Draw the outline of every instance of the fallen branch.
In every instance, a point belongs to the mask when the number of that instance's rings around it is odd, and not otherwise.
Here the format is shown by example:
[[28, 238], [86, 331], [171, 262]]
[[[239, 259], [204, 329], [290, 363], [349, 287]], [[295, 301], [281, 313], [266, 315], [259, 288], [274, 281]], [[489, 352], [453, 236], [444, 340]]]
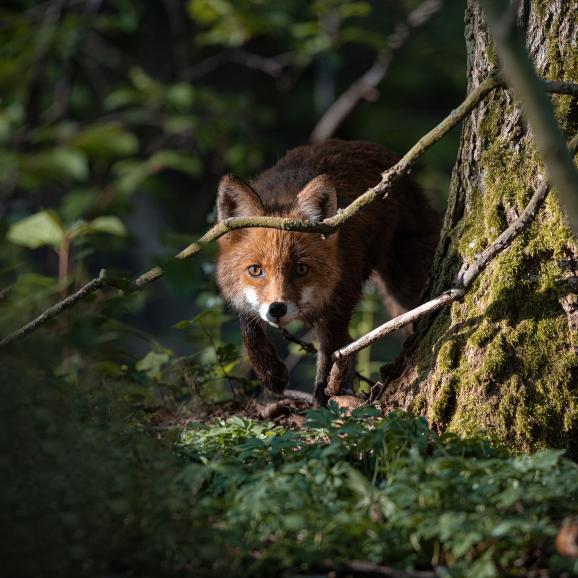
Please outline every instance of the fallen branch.
[[[417, 160], [430, 148], [462, 120], [491, 92], [503, 84], [496, 74], [491, 74], [474, 89], [461, 104], [434, 128], [421, 138], [398, 162], [383, 173], [380, 182], [332, 217], [323, 221], [301, 221], [289, 218], [269, 217], [236, 217], [224, 220], [211, 228], [201, 238], [184, 249], [175, 257], [182, 260], [198, 253], [205, 244], [216, 240], [227, 233], [238, 229], [255, 227], [272, 228], [289, 231], [316, 233], [328, 235], [334, 232], [363, 208], [369, 205], [379, 198], [386, 196], [395, 182], [410, 170]], [[112, 286], [128, 292], [139, 290], [164, 275], [163, 270], [157, 267], [145, 273], [133, 281], [116, 277], [112, 285], [113, 276], [106, 274], [107, 283], [94, 279], [74, 294], [56, 304], [20, 329], [10, 334], [0, 341], [1, 348], [29, 334], [57, 315], [104, 286]], [[543, 81], [544, 88], [549, 92], [561, 92], [565, 94], [578, 94], [578, 84], [558, 81]]]
[[[478, 256], [473, 264], [464, 263], [457, 275], [453, 288], [448, 290], [437, 297], [389, 321], [368, 333], [357, 340], [334, 352], [332, 357], [334, 361], [329, 378], [326, 393], [329, 397], [339, 395], [343, 379], [347, 371], [348, 364], [351, 356], [391, 333], [405, 326], [415, 322], [441, 309], [447, 305], [463, 297], [472, 284], [493, 259], [509, 246], [520, 233], [532, 223], [543, 204], [551, 188], [549, 181], [545, 177], [518, 218], [490, 245]], [[578, 132], [568, 144], [568, 149], [574, 155], [578, 149]]]
[[416, 30], [430, 20], [432, 16], [438, 12], [442, 6], [444, 0], [425, 0], [418, 7], [411, 12], [404, 21], [397, 24], [394, 30], [386, 39], [386, 47], [379, 52], [372, 66], [341, 95], [327, 110], [320, 119], [312, 132], [310, 139], [312, 143], [321, 142], [331, 137], [335, 132], [337, 128], [350, 113], [361, 99], [365, 98], [374, 91], [386, 75], [393, 60], [410, 38], [412, 30]]

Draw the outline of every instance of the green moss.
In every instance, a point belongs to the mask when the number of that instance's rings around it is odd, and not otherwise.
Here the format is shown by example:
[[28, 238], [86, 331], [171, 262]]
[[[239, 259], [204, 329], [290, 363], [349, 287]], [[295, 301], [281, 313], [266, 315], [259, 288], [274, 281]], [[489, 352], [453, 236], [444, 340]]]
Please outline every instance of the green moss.
[[549, 67], [548, 74], [549, 77], [554, 79], [559, 78], [564, 68], [564, 63], [559, 48], [559, 44], [557, 40], [559, 35], [560, 23], [560, 18], [558, 13], [555, 17], [549, 32], [547, 43], [547, 51]]
[[[461, 303], [454, 303], [450, 311], [436, 319], [423, 342], [423, 361], [430, 359], [429, 395], [420, 399], [416, 406], [437, 426], [463, 434], [489, 430], [501, 441], [521, 450], [528, 450], [551, 445], [571, 446], [569, 439], [578, 434], [578, 416], [576, 394], [577, 357], [569, 348], [569, 332], [564, 312], [559, 304], [561, 272], [558, 263], [574, 243], [556, 198], [551, 195], [536, 221], [511, 246], [490, 264]], [[540, 166], [533, 151], [527, 154], [496, 138], [482, 155], [484, 178], [479, 190], [474, 192], [469, 212], [452, 232], [451, 240], [457, 254], [470, 260], [494, 239], [523, 209], [539, 180]]]
[[470, 337], [468, 341], [468, 345], [476, 347], [480, 347], [489, 341], [492, 337], [496, 333], [497, 329], [488, 319], [484, 319], [477, 329]]
[[431, 407], [427, 417], [432, 424], [445, 426], [451, 418], [453, 412], [455, 408], [457, 385], [457, 380], [452, 377], [448, 378], [445, 378], [435, 396], [435, 400]]
[[426, 397], [424, 393], [420, 392], [413, 399], [409, 409], [410, 413], [417, 416], [422, 415], [425, 411], [427, 404]]
[[438, 371], [444, 372], [451, 371], [455, 366], [457, 351], [456, 341], [451, 339], [442, 344], [437, 357], [437, 367]]
[[498, 379], [505, 370], [510, 359], [506, 338], [504, 334], [500, 331], [485, 349], [483, 357], [483, 361], [479, 369], [476, 373], [476, 377], [483, 381]]

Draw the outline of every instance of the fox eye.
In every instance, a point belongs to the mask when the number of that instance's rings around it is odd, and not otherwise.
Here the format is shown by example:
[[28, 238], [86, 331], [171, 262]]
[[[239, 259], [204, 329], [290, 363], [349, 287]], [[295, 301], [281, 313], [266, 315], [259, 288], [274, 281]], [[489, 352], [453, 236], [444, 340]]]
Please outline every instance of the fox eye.
[[247, 269], [248, 273], [253, 277], [259, 277], [263, 275], [263, 271], [261, 267], [259, 265], [253, 264], [254, 265], [250, 265]]
[[303, 263], [299, 263], [295, 265], [294, 271], [297, 276], [302, 277], [306, 275], [309, 271], [309, 266]]

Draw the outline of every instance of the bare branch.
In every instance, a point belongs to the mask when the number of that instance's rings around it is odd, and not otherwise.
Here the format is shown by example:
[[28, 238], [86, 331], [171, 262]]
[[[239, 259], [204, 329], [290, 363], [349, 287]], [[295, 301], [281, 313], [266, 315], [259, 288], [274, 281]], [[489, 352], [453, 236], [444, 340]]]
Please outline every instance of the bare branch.
[[432, 16], [438, 12], [442, 6], [444, 0], [424, 0], [419, 6], [410, 13], [404, 21], [397, 24], [394, 30], [386, 39], [386, 47], [379, 52], [372, 66], [341, 95], [328, 109], [317, 123], [311, 135], [310, 142], [317, 143], [323, 141], [331, 137], [339, 126], [355, 107], [359, 101], [372, 93], [386, 75], [393, 60], [410, 38], [412, 30], [416, 30], [430, 20]]
[[507, 85], [511, 86], [517, 98], [532, 130], [537, 149], [545, 165], [547, 178], [555, 188], [568, 217], [574, 233], [578, 233], [578, 173], [566, 146], [566, 142], [556, 119], [553, 107], [545, 93], [526, 50], [520, 33], [515, 24], [515, 4], [505, 3], [501, 0], [479, 0], [483, 7], [501, 67], [503, 77]]
[[330, 397], [340, 395], [341, 384], [346, 374], [350, 358], [355, 353], [367, 347], [391, 333], [435, 312], [463, 296], [465, 292], [463, 289], [451, 289], [432, 300], [383, 324], [355, 341], [333, 353], [334, 362], [330, 374], [326, 394]]
[[[545, 177], [518, 218], [489, 246], [478, 256], [475, 262], [471, 265], [465, 263], [457, 274], [454, 288], [450, 289], [439, 296], [383, 324], [357, 340], [338, 350], [333, 353], [334, 363], [331, 370], [326, 392], [330, 397], [339, 395], [342, 381], [346, 373], [349, 360], [352, 355], [365, 348], [389, 334], [421, 319], [441, 309], [447, 305], [461, 298], [481, 273], [493, 259], [509, 246], [518, 235], [532, 223], [543, 204], [546, 197], [551, 187]], [[574, 155], [578, 149], [578, 132], [567, 145], [570, 152]]]
[[85, 298], [102, 288], [106, 286], [113, 287], [122, 290], [126, 293], [137, 291], [143, 287], [159, 278], [163, 273], [160, 268], [154, 268], [133, 281], [112, 275], [108, 273], [104, 269], [100, 272], [99, 277], [93, 279], [86, 284], [77, 291], [54, 305], [45, 311], [40, 315], [19, 329], [3, 338], [0, 342], [0, 348], [24, 337]]
[[229, 63], [235, 63], [264, 73], [275, 79], [279, 79], [285, 70], [295, 62], [295, 54], [291, 52], [286, 52], [272, 57], [268, 57], [257, 54], [241, 49], [237, 49], [216, 54], [187, 69], [184, 73], [184, 78], [189, 81], [196, 80], [212, 72], [222, 66]]
[[177, 255], [177, 259], [187, 258], [199, 252], [204, 244], [219, 238], [228, 232], [241, 228], [254, 227], [261, 227], [281, 229], [291, 231], [330, 234], [352, 217], [362, 208], [370, 204], [389, 191], [393, 184], [412, 167], [421, 156], [457, 124], [490, 92], [501, 85], [496, 75], [491, 75], [469, 94], [465, 100], [440, 123], [423, 137], [394, 165], [382, 174], [382, 179], [377, 185], [371, 188], [345, 208], [339, 210], [337, 214], [332, 217], [320, 222], [305, 222], [292, 219], [276, 217], [235, 217], [227, 219], [216, 225], [212, 228], [196, 242], [191, 244]]
[[84, 298], [90, 295], [100, 289], [105, 285], [104, 279], [100, 276], [93, 279], [76, 292], [48, 309], [36, 318], [28, 323], [26, 325], [3, 338], [0, 342], [0, 347], [3, 347], [15, 341], [24, 337], [35, 330], [42, 325], [71, 307]]

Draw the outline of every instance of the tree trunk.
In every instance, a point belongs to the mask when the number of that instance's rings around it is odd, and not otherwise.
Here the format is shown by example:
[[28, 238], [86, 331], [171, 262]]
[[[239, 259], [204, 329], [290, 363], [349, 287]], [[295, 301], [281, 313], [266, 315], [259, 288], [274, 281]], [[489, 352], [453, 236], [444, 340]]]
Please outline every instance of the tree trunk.
[[[439, 430], [469, 434], [484, 430], [517, 450], [530, 450], [545, 446], [566, 447], [572, 455], [578, 456], [578, 312], [578, 299], [573, 295], [578, 267], [578, 252], [555, 196], [552, 192], [534, 224], [488, 267], [464, 299], [419, 325], [400, 365], [383, 397], [387, 407], [402, 407], [424, 416]], [[519, 215], [538, 184], [543, 171], [519, 108], [509, 91], [497, 90], [464, 122], [441, 239], [426, 296], [431, 297], [452, 286], [453, 278], [463, 261], [472, 259]], [[518, 16], [526, 35], [526, 44], [540, 76], [547, 78], [578, 82], [578, 0], [527, 0], [519, 3]], [[465, 16], [469, 90], [473, 89], [497, 64], [478, 2], [469, 0]], [[552, 97], [559, 121], [569, 138], [578, 130], [578, 100], [569, 96]]]

